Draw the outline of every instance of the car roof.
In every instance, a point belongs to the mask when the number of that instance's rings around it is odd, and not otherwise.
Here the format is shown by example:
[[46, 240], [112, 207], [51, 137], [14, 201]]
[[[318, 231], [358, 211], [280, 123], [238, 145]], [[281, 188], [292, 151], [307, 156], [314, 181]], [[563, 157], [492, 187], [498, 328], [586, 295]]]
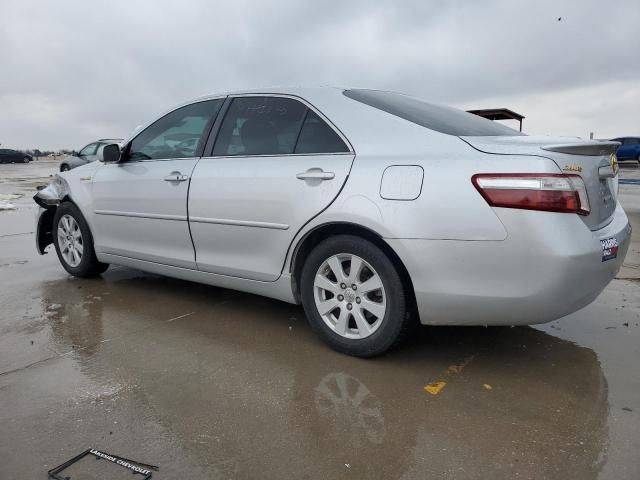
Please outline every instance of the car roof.
[[271, 86], [269, 87], [263, 87], [237, 90], [225, 91], [217, 93], [213, 93], [199, 98], [196, 100], [202, 100], [206, 99], [232, 95], [244, 95], [267, 94], [276, 94], [302, 96], [303, 97], [308, 94], [329, 93], [333, 94], [342, 92], [348, 88], [333, 86]]

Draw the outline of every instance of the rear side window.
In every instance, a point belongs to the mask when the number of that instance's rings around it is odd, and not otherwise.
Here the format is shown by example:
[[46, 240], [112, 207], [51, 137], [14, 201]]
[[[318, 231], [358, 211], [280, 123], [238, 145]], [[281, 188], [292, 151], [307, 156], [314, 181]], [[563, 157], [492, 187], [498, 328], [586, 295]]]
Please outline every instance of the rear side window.
[[415, 98], [392, 92], [358, 89], [350, 89], [343, 92], [347, 97], [401, 118], [424, 127], [441, 133], [458, 136], [514, 136], [525, 135], [520, 132], [482, 117], [449, 107], [429, 103]]
[[240, 97], [234, 98], [226, 114], [212, 153], [217, 156], [250, 155], [269, 155], [290, 154], [294, 152], [295, 146], [307, 109], [301, 102], [289, 98], [275, 97]]
[[129, 160], [137, 160], [187, 158], [199, 156], [203, 146], [203, 134], [208, 131], [223, 102], [222, 98], [196, 103], [179, 108], [161, 118], [149, 126], [132, 141], [129, 150]]
[[330, 126], [319, 117], [316, 113], [308, 109], [295, 149], [295, 153], [338, 153], [349, 152], [347, 145]]

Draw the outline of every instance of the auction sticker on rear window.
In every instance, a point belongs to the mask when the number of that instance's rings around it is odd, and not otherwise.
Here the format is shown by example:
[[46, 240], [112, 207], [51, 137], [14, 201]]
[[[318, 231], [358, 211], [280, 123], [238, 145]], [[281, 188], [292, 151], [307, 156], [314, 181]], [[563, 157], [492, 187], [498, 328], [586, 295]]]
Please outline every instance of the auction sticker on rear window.
[[600, 240], [602, 247], [602, 262], [616, 258], [618, 250], [618, 242], [616, 237], [609, 238]]

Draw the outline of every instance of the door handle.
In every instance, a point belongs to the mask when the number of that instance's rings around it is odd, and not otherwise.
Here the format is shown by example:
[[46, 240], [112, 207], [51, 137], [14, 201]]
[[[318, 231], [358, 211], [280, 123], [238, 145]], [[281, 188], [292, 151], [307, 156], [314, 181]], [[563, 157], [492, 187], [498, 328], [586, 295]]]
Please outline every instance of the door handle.
[[308, 170], [297, 174], [295, 178], [302, 180], [319, 180], [321, 181], [334, 179], [336, 175], [332, 172], [325, 172], [319, 168], [312, 168]]
[[171, 172], [170, 174], [164, 177], [164, 181], [171, 182], [183, 182], [189, 179], [189, 176], [185, 174], [181, 174], [180, 172]]

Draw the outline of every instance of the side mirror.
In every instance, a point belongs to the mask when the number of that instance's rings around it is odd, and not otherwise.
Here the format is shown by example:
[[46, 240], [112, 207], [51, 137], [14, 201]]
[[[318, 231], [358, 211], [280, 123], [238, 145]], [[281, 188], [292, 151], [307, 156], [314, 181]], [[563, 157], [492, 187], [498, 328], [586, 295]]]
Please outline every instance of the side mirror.
[[79, 156], [79, 152], [78, 152], [74, 150], [69, 154], [72, 156], [78, 157]]
[[115, 163], [119, 162], [120, 158], [120, 149], [119, 145], [115, 144], [109, 144], [99, 148], [97, 154], [98, 158], [101, 162], [106, 163]]

